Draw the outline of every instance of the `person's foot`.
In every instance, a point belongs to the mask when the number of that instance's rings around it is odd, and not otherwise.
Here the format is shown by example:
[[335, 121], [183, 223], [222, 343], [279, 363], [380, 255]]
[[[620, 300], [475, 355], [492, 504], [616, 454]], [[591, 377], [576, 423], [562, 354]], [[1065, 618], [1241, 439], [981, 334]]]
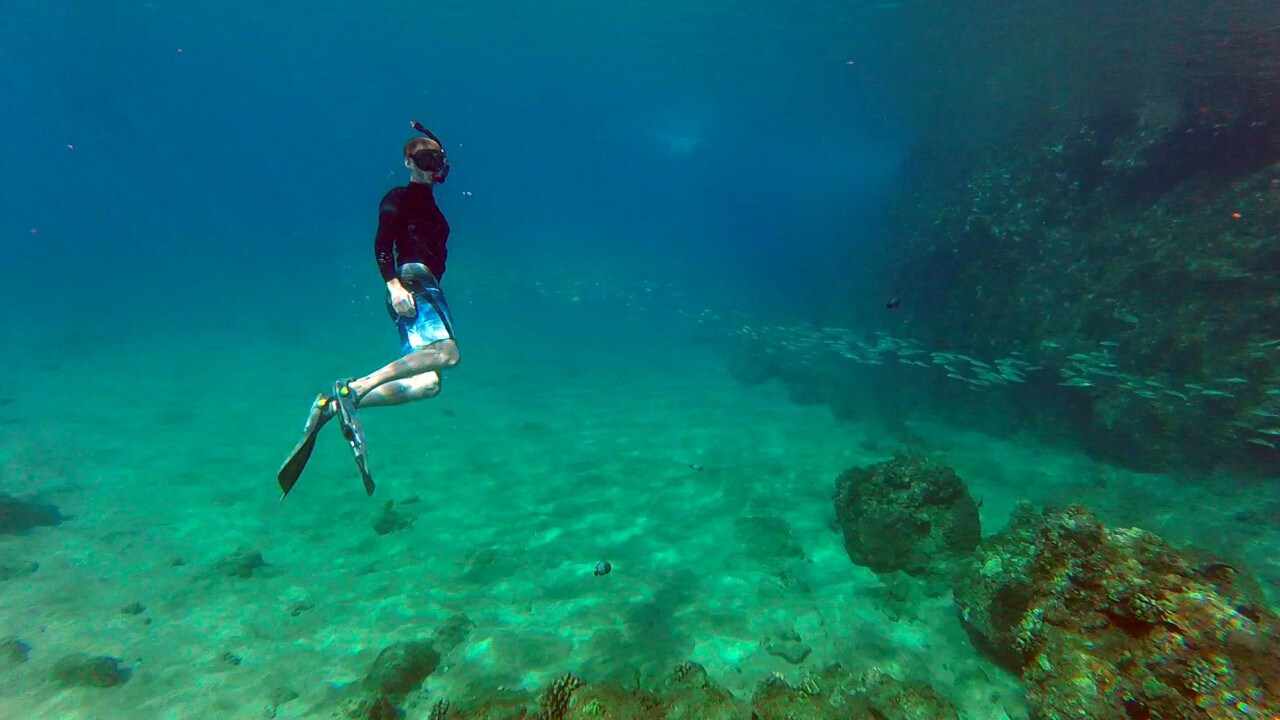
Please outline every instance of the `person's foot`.
[[355, 378], [348, 378], [335, 381], [332, 398], [353, 412], [359, 406], [360, 396], [353, 386]]
[[337, 404], [333, 396], [326, 393], [319, 393], [313, 402], [303, 429], [303, 434], [307, 435], [316, 432], [336, 414]]

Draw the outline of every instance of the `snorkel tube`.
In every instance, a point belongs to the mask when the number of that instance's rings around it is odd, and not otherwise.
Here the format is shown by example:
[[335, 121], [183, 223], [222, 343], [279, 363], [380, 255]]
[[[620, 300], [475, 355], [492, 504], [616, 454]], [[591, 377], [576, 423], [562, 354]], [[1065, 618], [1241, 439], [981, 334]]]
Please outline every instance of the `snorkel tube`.
[[[451, 169], [443, 148], [443, 144], [436, 135], [416, 120], [412, 120], [409, 125], [416, 131], [424, 135], [435, 142], [441, 150], [431, 152], [429, 157], [430, 165], [421, 169], [432, 173], [432, 177], [435, 183], [440, 184], [445, 182]], [[414, 158], [415, 166], [418, 160]]]

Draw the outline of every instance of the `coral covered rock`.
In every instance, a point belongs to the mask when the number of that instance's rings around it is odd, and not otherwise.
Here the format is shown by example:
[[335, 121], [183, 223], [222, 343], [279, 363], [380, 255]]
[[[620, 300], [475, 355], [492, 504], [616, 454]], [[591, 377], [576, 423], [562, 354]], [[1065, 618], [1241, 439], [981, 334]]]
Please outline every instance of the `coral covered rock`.
[[849, 705], [853, 718], [865, 718], [877, 720], [959, 720], [959, 714], [947, 699], [940, 695], [932, 686], [918, 682], [905, 682], [879, 672], [873, 672], [864, 677], [864, 688], [855, 694]]
[[977, 506], [961, 479], [949, 468], [933, 464], [918, 454], [901, 451], [892, 460], [864, 468], [851, 468], [837, 477], [834, 501], [837, 519], [842, 529], [846, 549], [852, 561], [878, 572], [904, 571], [913, 575], [949, 573], [958, 563], [966, 560], [980, 541], [980, 524]]
[[1099, 719], [1280, 717], [1280, 618], [1263, 606], [1255, 590], [1234, 567], [1221, 563], [1193, 561], [1152, 534], [1138, 529], [1110, 529], [1081, 507], [1038, 514], [1025, 505], [1016, 512], [1007, 529], [984, 543], [967, 569], [957, 577], [955, 592], [963, 621], [974, 642], [1023, 676], [1033, 717], [1049, 720], [1086, 717]]
[[815, 674], [808, 674], [802, 682], [792, 685], [775, 675], [760, 685], [753, 698], [753, 719], [766, 720], [959, 720], [959, 715], [951, 704], [927, 684], [901, 681], [878, 670], [855, 674], [838, 665], [831, 665]]
[[702, 665], [692, 662], [687, 662], [675, 667], [658, 694], [663, 698], [666, 711], [665, 720], [737, 720], [751, 717], [750, 706], [713, 682]]

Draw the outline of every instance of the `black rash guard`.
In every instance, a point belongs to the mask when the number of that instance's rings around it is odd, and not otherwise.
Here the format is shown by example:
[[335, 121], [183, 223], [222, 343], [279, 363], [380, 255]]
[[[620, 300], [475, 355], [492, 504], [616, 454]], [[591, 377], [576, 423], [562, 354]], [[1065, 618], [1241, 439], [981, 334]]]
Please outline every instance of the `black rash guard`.
[[380, 204], [379, 223], [374, 245], [375, 257], [384, 281], [389, 281], [398, 277], [397, 268], [402, 265], [415, 262], [424, 264], [438, 280], [444, 275], [447, 256], [446, 245], [450, 229], [445, 217], [435, 202], [432, 187], [425, 183], [410, 183], [406, 186], [394, 188], [385, 195]]

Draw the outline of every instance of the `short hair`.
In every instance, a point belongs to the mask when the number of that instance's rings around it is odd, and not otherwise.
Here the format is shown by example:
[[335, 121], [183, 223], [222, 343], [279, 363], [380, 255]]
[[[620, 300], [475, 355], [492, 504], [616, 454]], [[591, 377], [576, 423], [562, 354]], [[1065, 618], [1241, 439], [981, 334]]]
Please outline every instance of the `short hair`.
[[438, 142], [426, 137], [414, 137], [407, 141], [404, 146], [404, 156], [407, 158], [413, 158], [416, 154], [426, 150], [432, 150], [441, 151], [442, 148]]
[[405, 143], [404, 150], [405, 158], [411, 160], [415, 167], [424, 172], [438, 170], [443, 160], [443, 150], [439, 143], [427, 137], [415, 137]]

